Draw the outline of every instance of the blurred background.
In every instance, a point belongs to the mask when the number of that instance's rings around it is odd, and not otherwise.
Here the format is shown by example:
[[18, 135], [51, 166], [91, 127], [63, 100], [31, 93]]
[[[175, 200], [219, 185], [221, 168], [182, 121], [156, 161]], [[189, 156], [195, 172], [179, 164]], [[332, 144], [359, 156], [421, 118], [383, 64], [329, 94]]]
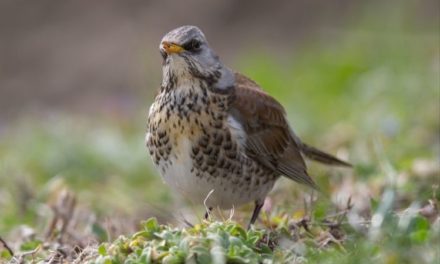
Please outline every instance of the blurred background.
[[[433, 195], [432, 184], [438, 184], [439, 168], [440, 99], [439, 74], [440, 68], [439, 1], [350, 1], [346, 0], [292, 1], [203, 1], [199, 0], [179, 1], [49, 1], [2, 0], [0, 4], [0, 234], [15, 234], [25, 226], [44, 231], [61, 195], [72, 192], [77, 209], [75, 214], [84, 218], [84, 227], [92, 223], [94, 235], [100, 236], [100, 231], [114, 227], [114, 234], [133, 230], [141, 219], [156, 215], [163, 222], [180, 223], [187, 209], [193, 215], [203, 215], [195, 208], [178, 210], [184, 203], [170, 193], [152, 166], [144, 144], [147, 112], [161, 81], [161, 59], [158, 50], [160, 38], [173, 28], [186, 24], [198, 25], [226, 65], [253, 78], [287, 108], [289, 120], [296, 131], [305, 141], [351, 161], [356, 166], [353, 171], [326, 168], [312, 163], [310, 170], [320, 185], [329, 190], [332, 204], [345, 203], [350, 194], [358, 198], [359, 212], [368, 211], [371, 205], [359, 202], [366, 198], [379, 197], [386, 186], [392, 184], [400, 190], [399, 202], [403, 208], [415, 201], [422, 203]], [[303, 206], [294, 201], [303, 195], [298, 185], [289, 183], [277, 187], [272, 198], [290, 211]]]
[[[265, 1], [214, 1], [210, 3], [194, 0], [179, 3], [175, 1], [94, 1], [89, 3], [74, 1], [42, 1], [36, 2], [7, 0], [0, 3], [0, 63], [1, 70], [0, 89], [1, 118], [2, 122], [33, 113], [64, 110], [79, 112], [86, 115], [94, 115], [109, 111], [128, 111], [129, 116], [139, 112], [139, 106], [146, 110], [160, 82], [161, 60], [158, 51], [159, 41], [164, 34], [175, 27], [187, 24], [197, 25], [205, 32], [211, 44], [227, 64], [244, 71], [248, 69], [239, 63], [257, 54], [267, 56], [275, 62], [291, 63], [304, 52], [305, 46], [314, 45], [332, 46], [341, 45], [338, 40], [348, 32], [364, 37], [366, 41], [374, 41], [368, 35], [388, 34], [388, 40], [393, 41], [392, 36], [406, 30], [412, 30], [413, 36], [422, 42], [427, 33], [438, 21], [438, 9], [435, 1], [394, 1], [375, 8], [377, 4], [360, 1], [335, 0], [329, 1], [279, 1], [276, 5]], [[376, 43], [360, 43], [357, 45], [373, 45]], [[399, 42], [393, 44], [398, 46], [406, 44]], [[373, 59], [380, 54], [370, 54]], [[302, 87], [290, 87], [297, 90]], [[371, 28], [360, 27], [367, 25]]]

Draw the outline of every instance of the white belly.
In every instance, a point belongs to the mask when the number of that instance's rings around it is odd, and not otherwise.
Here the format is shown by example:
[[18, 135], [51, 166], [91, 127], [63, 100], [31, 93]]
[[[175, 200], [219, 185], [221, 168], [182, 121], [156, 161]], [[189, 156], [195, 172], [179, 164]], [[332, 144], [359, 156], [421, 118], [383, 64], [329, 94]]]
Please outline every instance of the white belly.
[[[215, 177], [205, 174], [198, 178], [192, 170], [193, 162], [190, 155], [192, 147], [190, 140], [182, 137], [179, 141], [179, 147], [173, 150], [175, 155], [170, 155], [170, 161], [161, 161], [158, 166], [158, 170], [160, 171], [165, 182], [180, 193], [185, 198], [199, 205], [205, 204], [208, 207], [219, 207], [223, 209], [229, 209], [259, 199], [263, 199], [273, 186], [273, 182], [268, 182], [267, 184], [258, 186], [258, 188], [250, 189], [246, 191], [232, 184], [231, 177]], [[166, 169], [162, 170], [163, 166]]]

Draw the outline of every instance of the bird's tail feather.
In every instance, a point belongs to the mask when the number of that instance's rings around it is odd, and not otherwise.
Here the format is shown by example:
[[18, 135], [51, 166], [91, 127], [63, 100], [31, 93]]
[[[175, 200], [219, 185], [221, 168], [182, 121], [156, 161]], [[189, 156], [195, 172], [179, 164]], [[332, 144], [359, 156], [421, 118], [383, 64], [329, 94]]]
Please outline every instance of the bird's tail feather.
[[331, 165], [338, 166], [353, 167], [350, 163], [343, 161], [337, 158], [314, 147], [308, 145], [304, 143], [302, 143], [302, 153], [307, 157], [313, 160], [326, 164]]

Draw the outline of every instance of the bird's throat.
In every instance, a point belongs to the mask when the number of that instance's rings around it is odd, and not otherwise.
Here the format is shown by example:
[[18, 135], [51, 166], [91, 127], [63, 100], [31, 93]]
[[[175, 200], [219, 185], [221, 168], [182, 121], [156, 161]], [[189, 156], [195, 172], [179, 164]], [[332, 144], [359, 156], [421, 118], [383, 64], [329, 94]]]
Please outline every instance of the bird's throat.
[[197, 88], [208, 89], [213, 92], [224, 94], [230, 92], [234, 85], [235, 81], [234, 73], [229, 69], [220, 63], [213, 69], [199, 69], [196, 67], [187, 65], [180, 60], [174, 60], [172, 61], [167, 61], [163, 66], [163, 70], [162, 91], [170, 92], [170, 91], [183, 88], [194, 87], [197, 91]]

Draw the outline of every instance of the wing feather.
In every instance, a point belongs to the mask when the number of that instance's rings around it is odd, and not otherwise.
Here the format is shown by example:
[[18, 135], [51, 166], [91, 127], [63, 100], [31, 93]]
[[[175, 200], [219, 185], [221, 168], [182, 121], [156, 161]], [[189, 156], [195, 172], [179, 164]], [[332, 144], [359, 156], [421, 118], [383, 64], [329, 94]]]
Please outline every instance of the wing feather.
[[284, 108], [273, 98], [267, 94], [254, 82], [248, 78], [238, 73], [235, 74], [236, 81], [231, 108], [230, 109], [230, 115], [241, 124], [246, 134], [246, 139], [242, 141], [243, 147], [247, 156], [257, 161], [264, 166], [297, 182], [316, 188], [318, 188], [310, 176], [306, 173], [306, 166], [299, 147], [294, 139], [286, 119]]

